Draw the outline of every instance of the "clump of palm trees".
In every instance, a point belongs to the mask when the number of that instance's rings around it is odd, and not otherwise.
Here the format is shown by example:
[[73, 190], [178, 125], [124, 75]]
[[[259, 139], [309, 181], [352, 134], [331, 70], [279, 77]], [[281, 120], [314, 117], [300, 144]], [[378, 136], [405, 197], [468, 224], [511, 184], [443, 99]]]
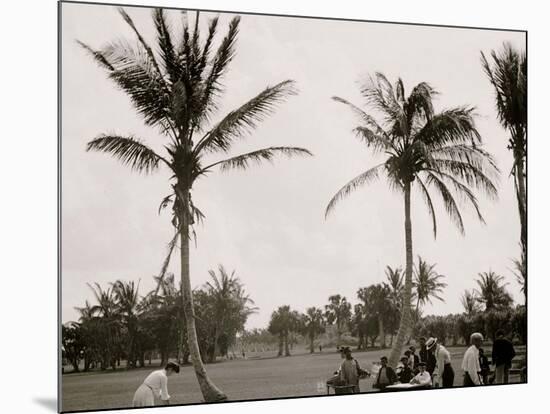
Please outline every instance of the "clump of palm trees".
[[[75, 371], [80, 371], [82, 361], [84, 372], [96, 367], [104, 370], [120, 366], [121, 360], [126, 360], [126, 368], [144, 367], [147, 355], [150, 363], [154, 355], [160, 357], [160, 366], [164, 365], [170, 357], [175, 357], [182, 363], [186, 363], [191, 353], [185, 339], [186, 331], [180, 320], [184, 317], [180, 287], [176, 285], [174, 275], [168, 274], [161, 280], [157, 279], [159, 285], [149, 293], [140, 296], [138, 283], [118, 280], [105, 289], [98, 284], [90, 285], [96, 303], [92, 305], [88, 301], [83, 308], [77, 308], [80, 314], [79, 320], [64, 325], [62, 335], [65, 356]], [[248, 317], [257, 310], [239, 278], [233, 272], [228, 273], [221, 264], [217, 272], [209, 270], [210, 280], [202, 287], [194, 290], [197, 325], [197, 338], [201, 351], [201, 358], [213, 363], [218, 355], [228, 356], [228, 350], [236, 344], [237, 336], [243, 332]]]

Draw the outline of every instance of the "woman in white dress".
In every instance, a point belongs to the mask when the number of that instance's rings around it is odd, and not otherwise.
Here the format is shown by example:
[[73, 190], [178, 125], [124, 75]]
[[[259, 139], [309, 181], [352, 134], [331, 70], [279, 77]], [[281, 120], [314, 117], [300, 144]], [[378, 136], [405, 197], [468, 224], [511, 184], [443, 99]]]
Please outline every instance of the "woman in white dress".
[[174, 373], [179, 373], [180, 368], [178, 364], [171, 362], [166, 364], [164, 369], [154, 371], [148, 375], [144, 381], [139, 387], [136, 392], [133, 399], [133, 407], [140, 407], [155, 406], [155, 396], [159, 397], [165, 405], [169, 405], [170, 396], [167, 387], [168, 377]]

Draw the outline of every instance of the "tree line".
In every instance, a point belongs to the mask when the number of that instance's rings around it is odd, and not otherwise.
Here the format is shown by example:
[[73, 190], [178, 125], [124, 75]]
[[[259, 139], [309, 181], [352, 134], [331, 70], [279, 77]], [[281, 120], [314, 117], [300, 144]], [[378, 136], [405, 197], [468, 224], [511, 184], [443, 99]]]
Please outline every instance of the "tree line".
[[[88, 371], [95, 368], [103, 370], [118, 368], [124, 360], [126, 368], [144, 367], [147, 360], [159, 358], [161, 367], [171, 358], [176, 358], [183, 364], [189, 361], [190, 353], [187, 341], [186, 325], [180, 322], [185, 317], [180, 289], [173, 274], [168, 274], [163, 278], [156, 278], [157, 287], [143, 296], [139, 295], [139, 283], [117, 280], [105, 288], [96, 283], [89, 286], [94, 295], [95, 303], [85, 302], [83, 307], [77, 308], [80, 320], [62, 324], [62, 344], [63, 356], [72, 366], [74, 371]], [[221, 264], [217, 271], [209, 270], [210, 280], [202, 287], [194, 290], [195, 317], [197, 321], [197, 333], [202, 360], [213, 363], [218, 355], [227, 355], [229, 349], [235, 342], [238, 333], [243, 331], [247, 319], [256, 309], [253, 301], [245, 291], [242, 283], [233, 270], [230, 274]]]
[[[329, 296], [328, 303], [322, 308], [313, 307], [307, 308], [305, 313], [293, 310], [287, 305], [281, 306], [272, 313], [267, 332], [256, 331], [252, 342], [273, 344], [276, 338], [278, 342], [278, 356], [289, 356], [293, 335], [300, 335], [300, 339], [306, 342], [310, 353], [316, 352], [315, 341], [322, 345], [322, 336], [330, 326], [335, 334], [335, 342], [325, 339], [325, 346], [355, 345], [358, 350], [377, 347], [386, 349], [388, 336], [391, 347], [398, 330], [403, 306], [402, 302], [404, 285], [404, 274], [401, 268], [394, 268], [387, 266], [385, 271], [386, 281], [357, 289], [356, 297], [358, 303], [352, 305], [347, 298], [338, 294]], [[484, 333], [488, 339], [493, 339], [497, 330], [502, 329], [516, 337], [519, 342], [526, 344], [527, 322], [525, 305], [515, 305], [502, 276], [492, 271], [479, 273], [476, 282], [477, 288], [465, 291], [460, 299], [464, 310], [462, 314], [432, 315], [423, 316], [423, 306], [435, 300], [444, 301], [443, 294], [446, 284], [443, 280], [445, 276], [436, 272], [434, 265], [419, 257], [414, 269], [413, 288], [410, 307], [414, 310], [412, 327], [406, 339], [422, 336], [436, 336], [441, 342], [453, 345], [468, 344], [470, 334], [475, 331]]]

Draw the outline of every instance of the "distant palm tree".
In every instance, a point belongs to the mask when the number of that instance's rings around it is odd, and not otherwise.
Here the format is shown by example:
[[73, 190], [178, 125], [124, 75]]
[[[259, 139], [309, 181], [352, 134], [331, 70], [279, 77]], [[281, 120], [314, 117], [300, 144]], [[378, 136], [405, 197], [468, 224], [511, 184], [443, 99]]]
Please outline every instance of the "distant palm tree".
[[507, 292], [506, 287], [509, 283], [504, 283], [504, 277], [495, 273], [493, 270], [488, 272], [483, 272], [478, 274], [479, 278], [475, 281], [478, 285], [479, 289], [477, 292], [478, 301], [485, 305], [485, 311], [504, 309], [508, 309], [512, 304], [513, 300], [509, 293]]
[[120, 322], [118, 308], [113, 290], [110, 288], [104, 289], [97, 283], [92, 284], [88, 284], [97, 302], [90, 310], [94, 316], [98, 327], [98, 332], [101, 337], [101, 341], [103, 345], [101, 367], [103, 371], [110, 366], [116, 370], [116, 360], [115, 355], [120, 337]]
[[314, 353], [314, 342], [316, 337], [320, 334], [324, 333], [325, 329], [325, 319], [322, 310], [318, 308], [314, 307], [306, 308], [306, 313], [302, 316], [303, 320], [304, 333], [308, 337], [310, 344], [310, 353]]
[[219, 337], [224, 331], [225, 325], [229, 318], [237, 312], [241, 317], [248, 316], [256, 310], [251, 305], [255, 304], [249, 296], [245, 294], [243, 286], [238, 277], [235, 276], [235, 270], [230, 274], [226, 271], [223, 265], [219, 265], [218, 269], [219, 277], [214, 270], [208, 270], [211, 280], [206, 283], [207, 292], [212, 296], [214, 309], [213, 310], [215, 321], [215, 329], [213, 341], [214, 345], [209, 356], [210, 362], [215, 361], [219, 348]]
[[290, 356], [289, 341], [289, 333], [296, 327], [296, 323], [295, 319], [297, 316], [296, 312], [291, 310], [289, 305], [279, 306], [279, 308], [273, 312], [271, 318], [268, 329], [269, 332], [274, 335], [278, 335], [279, 339], [279, 347], [278, 356], [283, 356], [283, 345], [284, 347], [284, 356]]
[[436, 265], [434, 264], [430, 265], [418, 255], [418, 264], [414, 272], [414, 280], [413, 284], [416, 290], [416, 313], [418, 313], [420, 305], [424, 306], [427, 303], [432, 303], [432, 297], [443, 302], [445, 300], [440, 296], [447, 284], [441, 281], [445, 276], [439, 274], [434, 270]]
[[136, 285], [134, 281], [126, 282], [117, 280], [112, 286], [117, 308], [117, 312], [123, 323], [126, 328], [126, 340], [127, 368], [135, 366], [136, 349], [135, 349], [138, 330], [140, 297], [139, 299], [139, 281]]
[[481, 307], [475, 290], [470, 291], [466, 289], [461, 297], [461, 302], [467, 316], [471, 316], [481, 311]]
[[325, 317], [328, 324], [336, 326], [337, 338], [337, 347], [340, 347], [341, 337], [351, 318], [351, 304], [347, 301], [346, 297], [345, 298], [338, 294], [329, 296], [329, 304], [325, 306]]
[[357, 292], [358, 299], [361, 300], [365, 314], [372, 318], [376, 318], [378, 325], [378, 331], [380, 338], [380, 348], [386, 348], [385, 335], [385, 323], [391, 315], [392, 308], [390, 288], [387, 284], [376, 284], [364, 288], [360, 288]]
[[88, 143], [87, 150], [108, 153], [138, 172], [149, 173], [155, 171], [162, 165], [170, 171], [172, 192], [162, 200], [160, 209], [172, 205], [174, 236], [169, 244], [168, 255], [163, 264], [161, 274], [166, 271], [171, 254], [179, 237], [180, 242], [181, 282], [188, 344], [197, 379], [206, 402], [226, 400], [226, 396], [208, 377], [201, 358], [196, 331], [189, 268], [189, 240], [192, 234], [192, 225], [205, 217], [193, 202], [191, 195], [193, 186], [200, 177], [205, 177], [216, 168], [222, 171], [234, 168], [246, 169], [253, 163], [272, 160], [276, 155], [312, 155], [307, 149], [291, 147], [269, 147], [226, 159], [208, 163], [204, 160], [211, 154], [226, 154], [236, 142], [253, 129], [287, 97], [296, 94], [293, 81], [287, 80], [267, 88], [240, 107], [230, 112], [219, 122], [211, 126], [212, 117], [218, 107], [218, 98], [224, 91], [222, 80], [234, 56], [240, 18], [236, 17], [229, 23], [229, 31], [213, 54], [213, 43], [218, 25], [218, 18], [211, 19], [205, 42], [200, 41], [198, 13], [193, 29], [185, 23], [182, 36], [174, 34], [163, 9], [153, 9], [153, 20], [157, 35], [155, 52], [138, 30], [130, 16], [121, 8], [119, 13], [137, 36], [137, 45], [124, 41], [115, 41], [101, 50], [95, 50], [83, 43], [79, 42], [107, 72], [110, 79], [129, 95], [137, 111], [144, 119], [146, 125], [158, 128], [167, 141], [163, 148], [166, 154], [161, 154], [134, 137], [115, 134], [104, 134]]
[[453, 192], [470, 203], [476, 212], [479, 219], [483, 220], [473, 188], [483, 191], [491, 197], [496, 199], [497, 191], [492, 181], [499, 171], [492, 157], [480, 147], [481, 138], [474, 124], [474, 107], [456, 107], [435, 114], [432, 100], [437, 93], [428, 83], [422, 82], [415, 86], [407, 98], [402, 80], [398, 79], [394, 88], [382, 73], [376, 73], [376, 80], [371, 80], [361, 88], [361, 93], [372, 107], [383, 115], [383, 125], [379, 124], [374, 117], [346, 100], [335, 96], [334, 101], [347, 105], [359, 118], [362, 123], [353, 130], [362, 142], [377, 153], [384, 153], [387, 157], [385, 161], [361, 173], [339, 190], [326, 207], [327, 216], [341, 200], [360, 187], [378, 178], [381, 172], [385, 174], [391, 188], [401, 193], [404, 199], [406, 262], [403, 295], [403, 307], [399, 330], [390, 355], [390, 364], [395, 367], [411, 325], [411, 301], [413, 278], [413, 254], [411, 212], [411, 191], [415, 186], [422, 195], [432, 219], [434, 238], [436, 234], [436, 219], [434, 206], [429, 190], [429, 186], [440, 194], [447, 213], [463, 234], [464, 224]]
[[526, 250], [527, 238], [527, 208], [525, 163], [527, 140], [527, 61], [525, 51], [518, 51], [511, 44], [506, 42], [500, 52], [491, 51], [491, 64], [481, 51], [481, 60], [483, 68], [489, 79], [495, 91], [497, 113], [502, 126], [509, 131], [508, 149], [512, 151], [514, 160], [513, 172], [520, 218], [522, 250]]
[[397, 309], [401, 309], [401, 303], [403, 294], [404, 282], [404, 274], [401, 268], [397, 268], [393, 269], [388, 264], [385, 271], [386, 276], [386, 280], [385, 284], [389, 287], [390, 291], [390, 295], [389, 296], [392, 303]]

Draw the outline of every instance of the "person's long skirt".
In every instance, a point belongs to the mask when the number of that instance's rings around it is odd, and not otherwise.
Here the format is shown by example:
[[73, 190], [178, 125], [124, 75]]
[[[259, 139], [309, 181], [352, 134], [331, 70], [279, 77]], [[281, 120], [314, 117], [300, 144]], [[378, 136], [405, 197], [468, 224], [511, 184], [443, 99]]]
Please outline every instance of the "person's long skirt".
[[454, 380], [455, 374], [451, 364], [448, 363], [444, 365], [444, 367], [442, 375], [442, 387], [452, 387], [454, 383]]
[[145, 385], [146, 384], [141, 384], [135, 393], [133, 400], [133, 407], [143, 407], [154, 406], [154, 395], [152, 389]]

